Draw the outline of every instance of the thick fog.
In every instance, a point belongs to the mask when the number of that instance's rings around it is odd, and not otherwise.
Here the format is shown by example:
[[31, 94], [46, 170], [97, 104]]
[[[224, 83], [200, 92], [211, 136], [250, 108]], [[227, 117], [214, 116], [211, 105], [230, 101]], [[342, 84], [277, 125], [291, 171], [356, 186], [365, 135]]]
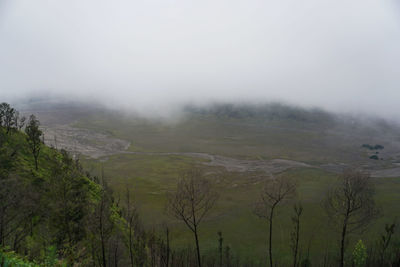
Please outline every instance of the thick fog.
[[307, 106], [318, 106], [329, 110], [359, 112], [393, 117], [400, 113], [400, 6], [397, 0], [278, 0], [204, 0], [198, 1], [176, 0], [63, 0], [0, 0], [0, 99], [11, 100], [27, 96], [51, 96], [103, 102], [108, 105], [137, 110], [164, 112], [185, 103], [206, 103], [214, 101], [233, 102], [243, 101], [258, 102], [282, 101]]

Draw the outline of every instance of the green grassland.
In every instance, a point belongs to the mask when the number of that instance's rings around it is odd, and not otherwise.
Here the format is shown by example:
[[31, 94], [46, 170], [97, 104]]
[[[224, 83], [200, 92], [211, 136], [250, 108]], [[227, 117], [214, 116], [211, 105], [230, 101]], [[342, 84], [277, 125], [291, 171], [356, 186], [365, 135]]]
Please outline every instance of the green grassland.
[[[321, 112], [311, 111], [300, 111], [286, 107], [280, 107], [283, 111], [277, 114], [257, 111], [261, 114], [237, 116], [209, 111], [199, 112], [187, 112], [175, 121], [151, 120], [115, 112], [105, 111], [94, 112], [81, 117], [72, 126], [102, 132], [131, 142], [130, 151], [161, 152], [202, 152], [239, 158], [258, 159], [268, 159], [279, 158], [296, 160], [308, 163], [317, 164], [342, 162], [356, 164], [366, 164], [383, 166], [389, 162], [398, 160], [397, 150], [400, 146], [400, 129], [382, 121], [371, 121], [367, 123], [347, 117], [335, 116]], [[360, 147], [363, 143], [380, 144], [386, 146], [383, 155], [385, 161], [370, 161], [366, 150]]]
[[[192, 244], [192, 236], [181, 222], [175, 220], [166, 214], [164, 209], [167, 191], [173, 190], [180, 174], [184, 169], [192, 166], [194, 159], [179, 156], [114, 155], [104, 162], [93, 160], [84, 160], [84, 164], [87, 168], [100, 175], [99, 171], [103, 168], [105, 176], [122, 200], [127, 187], [133, 191], [141, 218], [146, 228], [160, 231], [165, 222], [172, 228], [172, 245], [177, 248]], [[230, 245], [233, 251], [243, 257], [260, 259], [265, 258], [267, 246], [267, 222], [253, 215], [253, 205], [258, 199], [262, 182], [262, 173], [228, 173], [218, 168], [207, 169], [218, 190], [220, 196], [215, 208], [201, 227], [201, 243], [203, 251], [217, 251], [217, 232], [222, 230], [226, 244]], [[325, 251], [329, 251], [328, 256], [334, 257], [332, 250], [336, 247], [336, 236], [322, 208], [321, 203], [327, 191], [336, 181], [336, 175], [314, 168], [302, 168], [288, 171], [282, 174], [293, 177], [299, 184], [297, 199], [301, 200], [304, 206], [304, 213], [301, 232], [303, 253], [307, 252], [308, 248], [313, 259], [322, 260]], [[400, 197], [398, 193], [400, 189], [400, 180], [395, 178], [381, 178], [375, 180], [377, 193], [376, 198], [379, 205], [383, 210], [383, 216], [372, 224], [365, 232], [353, 237], [353, 242], [361, 238], [370, 244], [376, 241], [378, 234], [382, 232], [385, 224], [393, 221], [399, 213]], [[276, 246], [275, 252], [280, 262], [290, 262], [290, 232], [292, 228], [291, 218], [293, 201], [280, 207], [276, 218], [274, 236]]]
[[[246, 109], [232, 110], [230, 106], [208, 110], [189, 110], [176, 121], [152, 120], [104, 110], [98, 110], [80, 113], [73, 121], [73, 127], [88, 129], [132, 142], [128, 152], [200, 152], [244, 159], [261, 159], [265, 160], [277, 158], [295, 160], [315, 165], [330, 163], [343, 163], [367, 166], [372, 169], [387, 167], [398, 161], [398, 149], [400, 145], [400, 131], [398, 127], [379, 120], [366, 121], [329, 114], [321, 111], [292, 108], [278, 105], [263, 109]], [[253, 212], [253, 205], [259, 199], [264, 173], [246, 173], [226, 172], [223, 168], [201, 165], [203, 159], [174, 155], [161, 155], [117, 154], [97, 159], [81, 157], [83, 165], [92, 174], [101, 175], [102, 169], [117, 197], [123, 201], [127, 188], [132, 190], [141, 219], [146, 228], [160, 231], [165, 223], [171, 227], [172, 247], [179, 248], [192, 243], [192, 236], [182, 223], [166, 215], [165, 211], [166, 193], [174, 189], [181, 172], [195, 164], [203, 166], [218, 189], [220, 196], [216, 206], [200, 229], [201, 250], [215, 252], [218, 245], [217, 231], [223, 231], [225, 245], [232, 247], [232, 252], [244, 258], [265, 259], [267, 247], [267, 222], [256, 217]], [[320, 265], [324, 257], [335, 258], [338, 238], [321, 205], [327, 191], [337, 182], [337, 175], [318, 168], [296, 168], [280, 174], [290, 176], [299, 183], [297, 200], [303, 202], [304, 214], [302, 218], [301, 243], [302, 255], [309, 253], [316, 266]], [[350, 251], [358, 239], [363, 239], [368, 247], [374, 245], [385, 224], [393, 222], [400, 213], [400, 178], [378, 178], [373, 180], [376, 185], [376, 201], [382, 209], [382, 216], [373, 222], [365, 232], [353, 236], [349, 245]], [[274, 239], [276, 259], [282, 263], [290, 262], [290, 237], [293, 200], [280, 206], [275, 222]], [[384, 145], [383, 160], [369, 160], [369, 152], [360, 147], [363, 143]]]

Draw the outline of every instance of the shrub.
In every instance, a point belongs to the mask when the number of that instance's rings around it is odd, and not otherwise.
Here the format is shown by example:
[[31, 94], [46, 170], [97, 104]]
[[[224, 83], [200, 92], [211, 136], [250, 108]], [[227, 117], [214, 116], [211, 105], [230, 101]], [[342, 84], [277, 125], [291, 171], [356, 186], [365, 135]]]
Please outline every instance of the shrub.
[[367, 257], [367, 253], [366, 248], [363, 243], [362, 240], [359, 240], [355, 246], [353, 253], [353, 263], [355, 267], [360, 267], [365, 266], [366, 261]]

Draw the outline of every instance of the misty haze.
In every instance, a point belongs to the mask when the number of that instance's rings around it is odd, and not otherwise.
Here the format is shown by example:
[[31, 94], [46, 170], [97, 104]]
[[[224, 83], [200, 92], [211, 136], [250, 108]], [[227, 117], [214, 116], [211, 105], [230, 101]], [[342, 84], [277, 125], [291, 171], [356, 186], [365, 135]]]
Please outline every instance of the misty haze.
[[0, 266], [166, 266], [233, 266], [400, 266], [400, 236], [398, 216], [400, 212], [400, 47], [400, 2], [393, 0], [336, 1], [314, 0], [299, 1], [237, 0], [192, 1], [170, 0], [133, 1], [121, 0], [52, 1], [0, 0]]

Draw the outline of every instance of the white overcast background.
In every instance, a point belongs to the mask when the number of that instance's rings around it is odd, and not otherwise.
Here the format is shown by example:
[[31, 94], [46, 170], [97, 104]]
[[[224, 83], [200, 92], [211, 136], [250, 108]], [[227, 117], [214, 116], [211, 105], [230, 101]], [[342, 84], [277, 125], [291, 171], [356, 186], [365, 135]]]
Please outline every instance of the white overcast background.
[[186, 103], [231, 102], [269, 102], [278, 100], [303, 106], [316, 106], [335, 111], [364, 112], [383, 116], [400, 117], [400, 2], [394, 0], [197, 0], [0, 0], [0, 98], [5, 100], [38, 94], [93, 101], [135, 110], [160, 110]]

